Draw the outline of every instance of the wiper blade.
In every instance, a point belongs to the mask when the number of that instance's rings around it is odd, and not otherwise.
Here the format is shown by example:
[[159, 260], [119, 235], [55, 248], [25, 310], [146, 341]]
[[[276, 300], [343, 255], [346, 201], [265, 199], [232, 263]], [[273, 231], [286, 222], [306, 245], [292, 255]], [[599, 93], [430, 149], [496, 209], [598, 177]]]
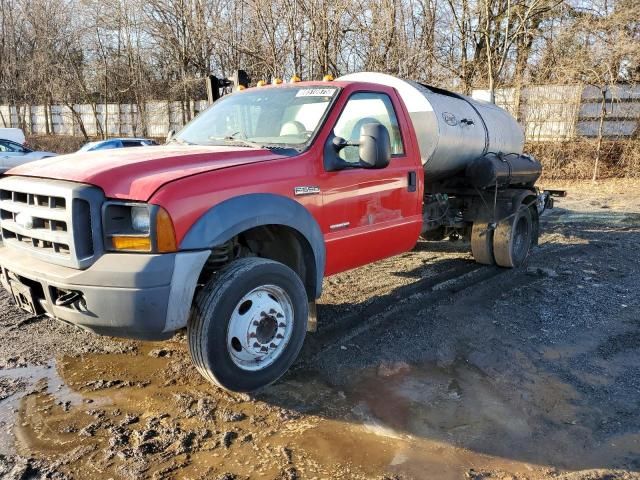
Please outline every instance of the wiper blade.
[[251, 141], [245, 138], [236, 138], [237, 135], [241, 133], [239, 131], [224, 137], [219, 137], [213, 136], [209, 137], [209, 141], [210, 140], [224, 141], [226, 143], [230, 143], [232, 142], [237, 145], [244, 146], [252, 148], [267, 148], [267, 147], [257, 142]]
[[235, 138], [232, 136], [228, 136], [223, 138], [224, 141], [228, 142], [232, 142], [240, 145], [243, 146], [255, 148], [269, 148], [269, 147], [259, 143], [244, 139], [239, 138]]
[[173, 137], [166, 143], [177, 143], [181, 145], [196, 145], [193, 143], [185, 140], [177, 137]]
[[252, 141], [246, 138], [238, 138], [237, 136], [242, 133], [238, 131], [230, 135], [223, 137], [209, 137], [209, 140], [225, 141], [223, 142], [227, 143], [233, 143], [237, 145], [244, 146], [251, 148], [258, 148], [272, 150], [288, 150], [301, 151], [301, 149], [291, 145], [287, 144], [260, 143], [258, 142]]
[[263, 144], [242, 139], [235, 139], [229, 140], [225, 139], [225, 141], [231, 141], [235, 142], [240, 145], [250, 147], [265, 149], [272, 151], [273, 150], [293, 150], [299, 152], [302, 150], [300, 149], [289, 145], [281, 144]]

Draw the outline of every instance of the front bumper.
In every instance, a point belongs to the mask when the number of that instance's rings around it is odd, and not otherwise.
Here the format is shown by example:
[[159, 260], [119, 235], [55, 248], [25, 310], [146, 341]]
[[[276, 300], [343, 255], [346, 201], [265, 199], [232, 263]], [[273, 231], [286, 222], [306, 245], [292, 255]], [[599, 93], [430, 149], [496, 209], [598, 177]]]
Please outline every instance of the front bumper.
[[[114, 253], [104, 254], [86, 270], [82, 270], [51, 264], [0, 244], [0, 279], [3, 285], [15, 298], [18, 293], [29, 292], [36, 313], [42, 313], [100, 334], [139, 339], [161, 339], [170, 337], [174, 331], [186, 325], [200, 271], [209, 255], [209, 251], [183, 252], [171, 254], [136, 254]], [[68, 292], [77, 292], [79, 300], [69, 305], [61, 306], [59, 299]]]

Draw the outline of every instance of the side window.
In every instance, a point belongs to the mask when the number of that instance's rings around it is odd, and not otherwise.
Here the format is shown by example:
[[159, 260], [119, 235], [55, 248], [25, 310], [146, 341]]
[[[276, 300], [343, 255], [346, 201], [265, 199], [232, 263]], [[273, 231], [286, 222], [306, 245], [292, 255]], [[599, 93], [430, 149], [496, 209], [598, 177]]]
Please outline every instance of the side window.
[[[350, 142], [358, 142], [361, 128], [364, 124], [378, 122], [385, 126], [389, 132], [391, 143], [391, 155], [400, 155], [404, 153], [402, 139], [396, 115], [390, 98], [385, 94], [379, 93], [363, 92], [354, 94], [350, 97], [334, 128], [334, 135], [341, 137]], [[359, 150], [357, 146], [348, 146], [341, 150], [339, 156], [344, 160], [350, 162], [359, 162]]]
[[137, 147], [145, 145], [143, 142], [139, 141], [132, 141], [126, 140], [121, 143], [123, 143], [123, 147]]
[[103, 150], [117, 148], [121, 148], [122, 146], [121, 142], [117, 141], [107, 141], [93, 148], [93, 150]]
[[11, 152], [26, 153], [27, 151], [25, 148], [18, 144], [13, 142], [4, 140], [0, 140], [0, 152]]

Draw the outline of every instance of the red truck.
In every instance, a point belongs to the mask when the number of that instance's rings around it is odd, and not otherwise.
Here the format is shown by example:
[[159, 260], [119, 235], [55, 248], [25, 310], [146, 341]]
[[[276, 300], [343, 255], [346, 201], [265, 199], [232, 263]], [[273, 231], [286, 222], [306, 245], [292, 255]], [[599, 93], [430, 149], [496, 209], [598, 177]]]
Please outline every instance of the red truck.
[[476, 261], [508, 267], [519, 266], [537, 241], [539, 213], [551, 202], [550, 193], [535, 188], [541, 164], [522, 153], [522, 133], [512, 117], [496, 106], [475, 101], [461, 95], [380, 74], [359, 74], [334, 81], [292, 83], [249, 89], [222, 97], [163, 146], [70, 154], [18, 167], [0, 181], [0, 279], [20, 307], [34, 315], [44, 314], [100, 334], [141, 339], [165, 339], [186, 326], [192, 359], [203, 376], [218, 385], [234, 391], [252, 391], [277, 380], [293, 363], [301, 349], [325, 277], [413, 249], [418, 239], [468, 238]]

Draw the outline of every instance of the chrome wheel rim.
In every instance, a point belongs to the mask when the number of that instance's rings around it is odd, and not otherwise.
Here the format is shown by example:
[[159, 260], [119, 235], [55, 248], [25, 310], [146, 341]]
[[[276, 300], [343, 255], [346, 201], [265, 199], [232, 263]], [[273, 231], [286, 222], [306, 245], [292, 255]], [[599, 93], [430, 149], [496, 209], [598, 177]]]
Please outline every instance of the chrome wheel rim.
[[282, 355], [292, 336], [294, 314], [292, 302], [288, 294], [280, 287], [273, 285], [264, 285], [254, 289], [242, 297], [233, 310], [228, 326], [226, 343], [228, 351], [232, 360], [237, 367], [249, 371], [257, 371], [266, 368], [272, 364]]

